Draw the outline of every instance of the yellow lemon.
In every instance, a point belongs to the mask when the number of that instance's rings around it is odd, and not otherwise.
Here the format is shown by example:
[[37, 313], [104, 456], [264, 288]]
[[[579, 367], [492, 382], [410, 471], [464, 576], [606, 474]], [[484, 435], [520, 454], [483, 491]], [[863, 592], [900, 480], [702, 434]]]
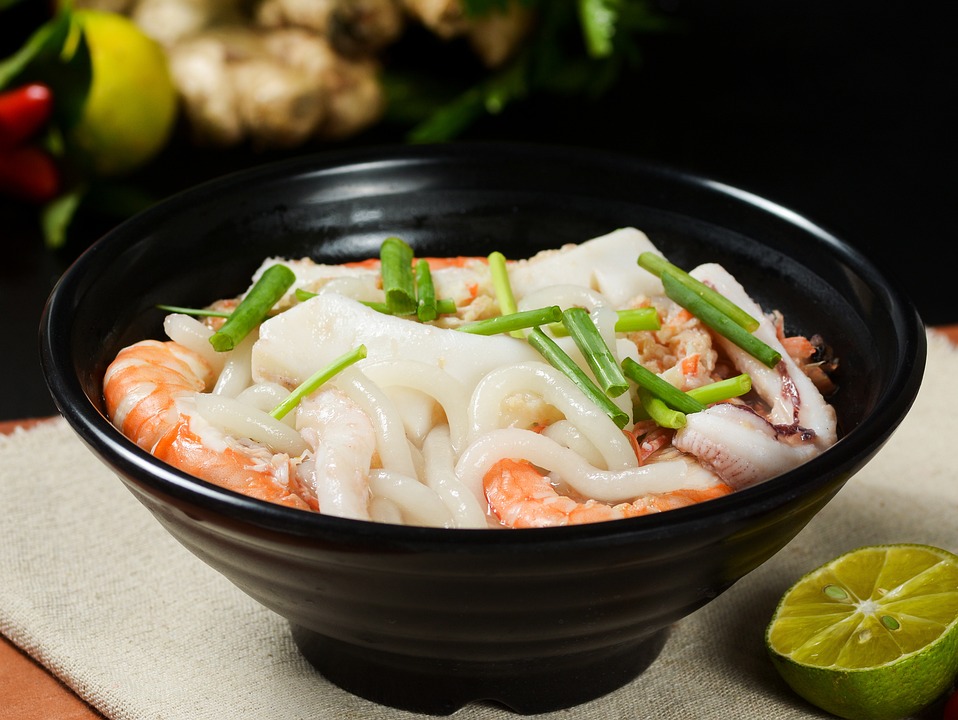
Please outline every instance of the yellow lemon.
[[958, 555], [938, 548], [913, 543], [862, 547], [844, 554], [804, 576], [783, 596], [766, 631], [766, 644], [774, 665], [789, 685], [810, 702], [839, 717], [861, 720], [896, 720], [917, 712], [947, 692], [958, 673]]
[[70, 133], [70, 143], [93, 172], [101, 176], [116, 176], [126, 174], [151, 160], [167, 143], [174, 126], [178, 109], [178, 101], [164, 49], [127, 17], [111, 12], [81, 9], [73, 14], [85, 34], [91, 55], [92, 83], [79, 123]]

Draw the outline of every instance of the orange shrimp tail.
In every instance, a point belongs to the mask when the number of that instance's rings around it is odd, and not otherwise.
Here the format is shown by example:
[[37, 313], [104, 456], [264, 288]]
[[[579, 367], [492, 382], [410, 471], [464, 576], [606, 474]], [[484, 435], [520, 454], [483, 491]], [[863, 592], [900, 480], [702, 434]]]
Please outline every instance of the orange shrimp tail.
[[256, 468], [254, 460], [230, 448], [219, 451], [204, 446], [200, 438], [191, 431], [187, 420], [182, 417], [178, 424], [158, 442], [153, 451], [154, 456], [194, 476], [230, 490], [258, 499], [290, 507], [307, 510], [318, 510], [316, 499], [308, 495], [296, 478], [292, 468], [286, 468], [291, 482], [286, 484], [269, 472]]

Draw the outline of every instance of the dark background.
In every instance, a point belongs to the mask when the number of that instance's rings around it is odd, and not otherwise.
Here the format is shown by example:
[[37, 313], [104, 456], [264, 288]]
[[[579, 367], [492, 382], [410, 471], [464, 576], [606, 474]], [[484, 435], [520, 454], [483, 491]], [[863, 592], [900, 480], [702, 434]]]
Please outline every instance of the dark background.
[[[805, 215], [860, 249], [885, 273], [902, 284], [928, 325], [958, 323], [952, 245], [958, 236], [955, 139], [958, 75], [953, 24], [945, 14], [947, 3], [835, 2], [717, 2], [672, 0], [658, 5], [680, 25], [677, 31], [645, 41], [641, 69], [599, 102], [573, 102], [542, 98], [528, 101], [471, 128], [462, 141], [511, 140], [609, 149], [706, 175], [763, 195]], [[43, 302], [70, 260], [118, 220], [94, 215], [79, 218], [66, 248], [55, 252], [44, 249], [33, 208], [0, 200], [0, 312], [4, 329], [0, 353], [0, 420], [44, 416], [57, 412], [42, 380], [37, 359], [37, 330]], [[148, 181], [159, 197], [231, 170], [275, 159], [261, 154], [200, 152], [175, 145], [149, 169]], [[0, 56], [7, 56], [22, 40], [36, 7], [0, 15]], [[398, 128], [379, 127], [347, 144], [387, 144], [404, 140]]]

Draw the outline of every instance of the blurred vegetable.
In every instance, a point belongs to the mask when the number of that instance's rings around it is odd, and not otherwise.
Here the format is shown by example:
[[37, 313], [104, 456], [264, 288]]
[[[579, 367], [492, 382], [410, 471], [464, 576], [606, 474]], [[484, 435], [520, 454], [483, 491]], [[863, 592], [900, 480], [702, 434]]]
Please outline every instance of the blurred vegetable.
[[0, 195], [6, 194], [18, 199], [39, 203], [49, 201], [57, 195], [60, 187], [59, 171], [53, 158], [39, 147], [31, 145], [24, 145], [10, 148], [0, 148]]
[[534, 16], [527, 36], [517, 45], [515, 53], [489, 74], [451, 93], [449, 87], [440, 87], [426, 76], [404, 73], [385, 73], [393, 120], [415, 123], [407, 138], [412, 142], [439, 142], [453, 139], [484, 116], [501, 114], [510, 104], [542, 94], [595, 100], [608, 92], [626, 72], [637, 70], [641, 59], [639, 40], [641, 35], [674, 29], [670, 21], [655, 12], [650, 0], [579, 0], [563, 2], [544, 0], [461, 0], [465, 14], [471, 18], [480, 18], [518, 8]]
[[40, 83], [31, 83], [0, 93], [0, 148], [10, 148], [25, 142], [39, 132], [52, 116], [53, 96], [49, 87]]

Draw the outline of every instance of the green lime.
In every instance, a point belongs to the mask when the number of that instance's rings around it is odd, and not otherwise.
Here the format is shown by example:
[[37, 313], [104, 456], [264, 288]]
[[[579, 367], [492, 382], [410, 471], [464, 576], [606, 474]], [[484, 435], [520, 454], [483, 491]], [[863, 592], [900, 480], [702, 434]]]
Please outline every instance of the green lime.
[[781, 598], [765, 634], [766, 645], [773, 663], [786, 682], [803, 698], [834, 715], [851, 719], [892, 720], [913, 714], [947, 692], [958, 672], [958, 556], [942, 549], [916, 544], [865, 546], [842, 555], [800, 578]]
[[79, 123], [72, 131], [70, 139], [74, 148], [94, 173], [103, 176], [116, 176], [126, 174], [149, 161], [164, 147], [172, 131], [178, 109], [177, 93], [170, 73], [165, 52], [159, 44], [147, 35], [130, 19], [117, 13], [93, 10], [79, 10], [73, 14], [85, 34], [91, 55], [92, 83]]

